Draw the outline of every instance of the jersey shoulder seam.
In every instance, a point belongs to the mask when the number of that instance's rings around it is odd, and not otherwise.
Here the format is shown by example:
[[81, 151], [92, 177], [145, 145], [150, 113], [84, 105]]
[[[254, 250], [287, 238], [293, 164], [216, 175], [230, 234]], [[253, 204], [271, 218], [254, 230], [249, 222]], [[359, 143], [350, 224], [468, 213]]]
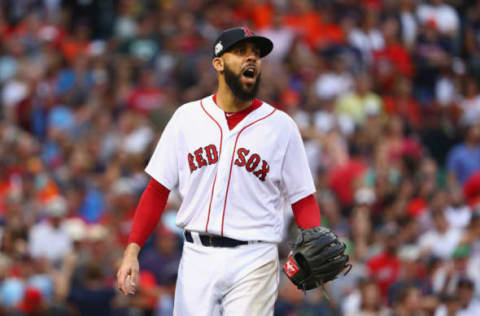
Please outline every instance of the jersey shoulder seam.
[[181, 110], [182, 111], [188, 108], [193, 107], [199, 107], [200, 105], [201, 100], [194, 100], [196, 101], [191, 101], [183, 104], [178, 107], [177, 110]]
[[200, 100], [195, 100], [197, 101], [193, 101], [185, 103], [176, 108], [176, 109], [172, 117], [175, 116], [182, 116], [189, 112], [189, 110], [197, 111], [201, 111]]

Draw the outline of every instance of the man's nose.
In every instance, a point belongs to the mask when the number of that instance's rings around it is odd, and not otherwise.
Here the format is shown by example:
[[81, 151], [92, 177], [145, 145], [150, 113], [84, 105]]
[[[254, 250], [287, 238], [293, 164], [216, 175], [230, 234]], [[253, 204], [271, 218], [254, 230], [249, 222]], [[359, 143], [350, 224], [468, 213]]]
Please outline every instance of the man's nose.
[[250, 62], [256, 62], [258, 58], [258, 57], [254, 51], [252, 50], [253, 51], [249, 51], [247, 55], [247, 61]]

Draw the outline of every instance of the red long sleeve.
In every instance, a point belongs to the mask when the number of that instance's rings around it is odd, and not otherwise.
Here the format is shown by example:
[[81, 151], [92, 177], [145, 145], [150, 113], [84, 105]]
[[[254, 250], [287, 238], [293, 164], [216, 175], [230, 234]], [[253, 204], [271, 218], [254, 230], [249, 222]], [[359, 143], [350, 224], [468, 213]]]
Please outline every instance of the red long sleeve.
[[152, 178], [142, 195], [136, 210], [131, 231], [129, 236], [128, 243], [135, 242], [141, 247], [142, 247], [156, 226], [165, 209], [170, 191], [161, 184]]
[[313, 194], [298, 201], [292, 205], [293, 212], [295, 220], [298, 226], [303, 229], [311, 228], [317, 226], [321, 226], [321, 217], [319, 208], [315, 198]]

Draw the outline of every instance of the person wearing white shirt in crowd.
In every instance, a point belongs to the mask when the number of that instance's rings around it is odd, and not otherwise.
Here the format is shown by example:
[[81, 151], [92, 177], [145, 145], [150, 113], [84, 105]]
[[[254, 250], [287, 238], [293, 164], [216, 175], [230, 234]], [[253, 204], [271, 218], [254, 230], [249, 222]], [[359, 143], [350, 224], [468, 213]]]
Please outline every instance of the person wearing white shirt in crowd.
[[464, 84], [464, 92], [461, 97], [459, 101], [459, 107], [462, 112], [462, 120], [475, 120], [480, 118], [480, 95], [477, 82], [475, 78], [466, 78]]
[[72, 249], [72, 241], [63, 223], [63, 219], [67, 212], [67, 205], [65, 200], [62, 196], [58, 196], [50, 199], [47, 203], [45, 211], [47, 218], [33, 226], [30, 232], [28, 244], [29, 252], [32, 257], [37, 258], [43, 257], [55, 264], [60, 262], [66, 254], [68, 254]]
[[437, 211], [432, 213], [432, 218], [434, 229], [426, 232], [420, 236], [419, 245], [423, 253], [428, 253], [446, 260], [450, 258], [453, 252], [459, 243], [462, 237], [462, 230], [451, 227], [447, 220], [443, 211]]
[[400, 20], [402, 32], [402, 36], [403, 42], [407, 47], [411, 49], [414, 45], [417, 37], [418, 31], [418, 22], [415, 13], [416, 0], [401, 0], [399, 6], [400, 16]]
[[349, 71], [348, 72], [347, 57], [345, 56], [339, 55], [335, 56], [331, 62], [332, 66], [331, 70], [321, 74], [319, 76], [314, 84], [316, 95], [321, 99], [325, 99], [334, 98], [353, 89], [354, 83], [353, 77]]
[[378, 24], [378, 13], [374, 10], [367, 10], [364, 15], [363, 19], [359, 28], [355, 28], [349, 33], [348, 38], [349, 43], [360, 50], [362, 53], [364, 60], [369, 64], [372, 60], [372, 53], [379, 50], [384, 49], [385, 43], [382, 33], [377, 26]]
[[296, 35], [296, 32], [290, 28], [287, 27], [282, 23], [283, 19], [283, 14], [275, 14], [273, 17], [272, 26], [268, 28], [262, 29], [258, 34], [266, 37], [271, 39], [275, 44], [275, 49], [269, 55], [265, 57], [266, 61], [274, 63], [281, 63], [285, 58], [288, 54], [290, 50]]
[[474, 298], [473, 294], [474, 292], [475, 285], [473, 281], [469, 279], [461, 279], [457, 285], [457, 291], [459, 298], [461, 306], [459, 311], [457, 312], [456, 316], [476, 316], [480, 315], [480, 301]]
[[444, 35], [455, 37], [458, 32], [460, 24], [460, 20], [457, 12], [450, 4], [446, 4], [444, 0], [430, 0], [429, 3], [425, 3], [418, 6], [417, 11], [417, 16], [419, 20], [422, 25], [424, 24], [433, 22], [437, 26], [439, 31]]
[[446, 207], [445, 211], [445, 215], [451, 227], [455, 228], [459, 228], [461, 229], [465, 228], [469, 225], [472, 215], [472, 209], [464, 202], [463, 197], [462, 191], [458, 188], [454, 188], [449, 192], [450, 198], [451, 203]]

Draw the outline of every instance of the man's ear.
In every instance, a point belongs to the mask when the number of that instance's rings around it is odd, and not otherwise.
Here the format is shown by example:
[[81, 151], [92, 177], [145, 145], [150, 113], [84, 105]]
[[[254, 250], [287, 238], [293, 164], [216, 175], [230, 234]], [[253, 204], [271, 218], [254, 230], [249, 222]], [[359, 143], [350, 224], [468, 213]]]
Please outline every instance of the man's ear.
[[219, 57], [214, 57], [212, 61], [212, 64], [214, 68], [217, 72], [223, 72], [224, 68], [224, 63], [223, 59]]

